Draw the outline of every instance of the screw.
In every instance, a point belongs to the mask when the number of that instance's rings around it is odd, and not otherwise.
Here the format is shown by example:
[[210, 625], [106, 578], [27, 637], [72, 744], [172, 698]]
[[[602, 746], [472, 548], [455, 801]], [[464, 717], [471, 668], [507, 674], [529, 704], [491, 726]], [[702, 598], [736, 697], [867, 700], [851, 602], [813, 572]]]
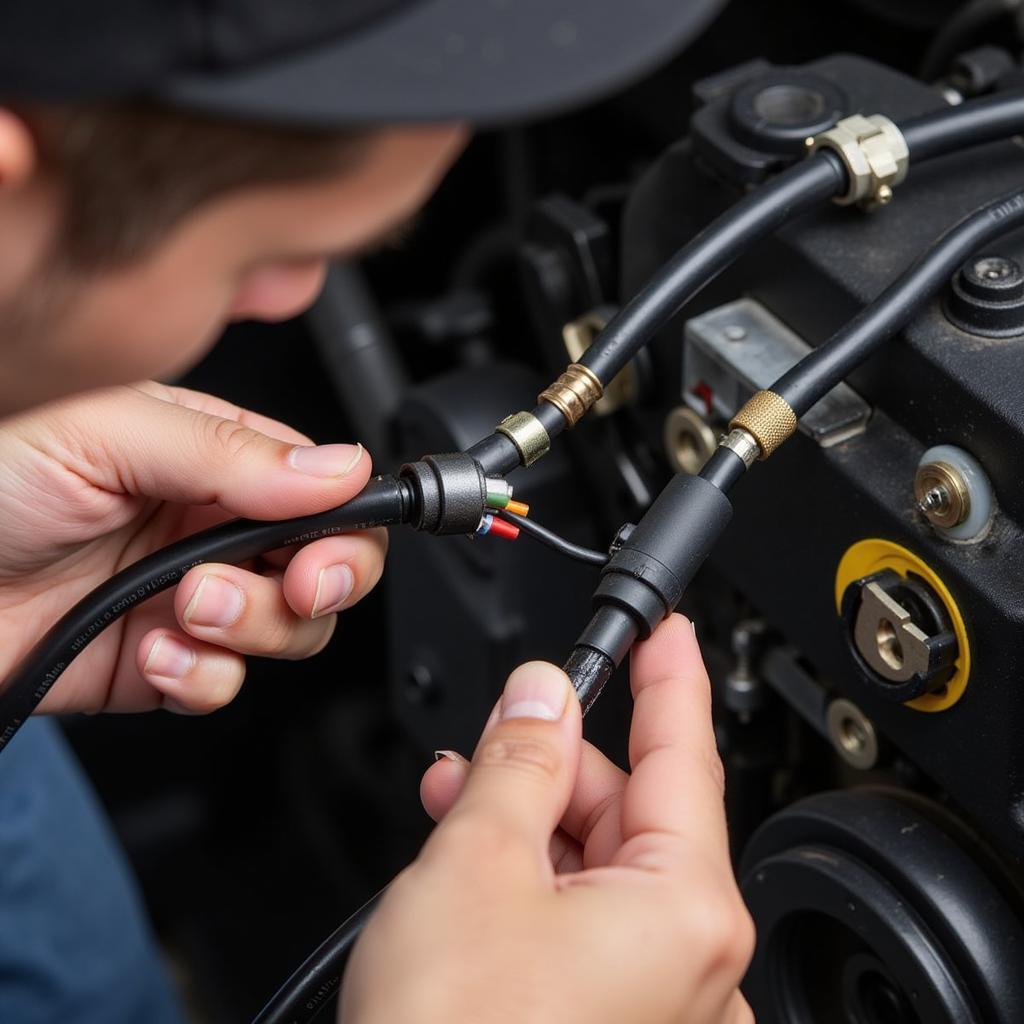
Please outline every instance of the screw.
[[919, 510], [926, 515], [933, 513], [942, 513], [948, 509], [950, 502], [950, 496], [948, 490], [942, 485], [931, 488], [927, 491], [918, 503]]
[[966, 520], [970, 511], [970, 495], [967, 482], [960, 470], [944, 462], [938, 461], [923, 464], [918, 467], [914, 482], [914, 494], [917, 507], [933, 526], [947, 529], [958, 525]]

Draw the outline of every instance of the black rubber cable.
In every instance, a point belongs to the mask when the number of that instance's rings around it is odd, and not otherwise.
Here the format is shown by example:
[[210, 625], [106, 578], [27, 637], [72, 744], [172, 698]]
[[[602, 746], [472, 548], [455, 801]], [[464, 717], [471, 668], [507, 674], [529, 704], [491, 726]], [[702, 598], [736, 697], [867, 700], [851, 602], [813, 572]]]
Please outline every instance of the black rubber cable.
[[205, 562], [241, 562], [278, 548], [307, 543], [326, 536], [403, 522], [410, 504], [406, 485], [390, 476], [372, 479], [361, 493], [344, 505], [319, 514], [269, 522], [238, 519], [183, 539], [136, 562], [87, 595], [64, 615], [29, 652], [0, 690], [0, 752], [7, 744], [67, 667], [97, 635], [141, 602], [175, 585], [192, 567]]
[[785, 399], [799, 418], [910, 321], [913, 315], [942, 289], [965, 261], [995, 239], [1024, 224], [1024, 191], [1016, 190], [976, 210], [947, 231], [914, 262], [912, 266], [838, 332], [807, 355], [769, 389]]
[[812, 158], [793, 165], [735, 203], [670, 259], [608, 323], [596, 340], [579, 360], [606, 385], [675, 314], [756, 240], [765, 237], [795, 217], [817, 207], [846, 190], [847, 175], [841, 162], [832, 152], [821, 151]]
[[1008, 138], [1024, 131], [1024, 91], [1014, 90], [964, 102], [960, 105], [909, 120], [899, 126], [909, 149], [911, 171], [917, 163], [964, 149]]
[[562, 554], [575, 560], [597, 566], [606, 565], [609, 556], [605, 553], [572, 543], [554, 532], [544, 527], [537, 522], [506, 510], [502, 510], [495, 512], [499, 517], [519, 528], [520, 530]]
[[306, 1024], [316, 1018], [323, 1009], [331, 1004], [332, 998], [339, 990], [346, 963], [353, 947], [367, 921], [376, 909], [386, 889], [377, 893], [338, 927], [302, 964], [286, 981], [254, 1020], [252, 1024]]

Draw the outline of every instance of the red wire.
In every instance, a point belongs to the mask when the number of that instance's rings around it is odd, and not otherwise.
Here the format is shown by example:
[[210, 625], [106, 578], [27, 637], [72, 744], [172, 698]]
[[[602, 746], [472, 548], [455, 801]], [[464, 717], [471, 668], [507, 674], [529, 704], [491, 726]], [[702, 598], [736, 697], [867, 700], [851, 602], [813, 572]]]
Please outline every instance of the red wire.
[[510, 523], [495, 516], [490, 528], [489, 534], [499, 536], [509, 540], [514, 540], [518, 537], [520, 532], [519, 528]]

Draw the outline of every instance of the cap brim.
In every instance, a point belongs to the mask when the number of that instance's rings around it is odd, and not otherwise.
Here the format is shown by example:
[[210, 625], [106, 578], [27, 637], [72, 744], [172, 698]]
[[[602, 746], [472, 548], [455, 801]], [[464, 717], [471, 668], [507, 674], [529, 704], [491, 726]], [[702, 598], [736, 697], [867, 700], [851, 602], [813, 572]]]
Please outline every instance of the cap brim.
[[550, 115], [610, 93], [655, 68], [697, 35], [724, 4], [724, 0], [424, 0], [384, 17], [340, 40], [240, 71], [181, 75], [161, 88], [159, 98], [173, 105], [224, 116], [307, 126], [457, 120], [493, 124]]

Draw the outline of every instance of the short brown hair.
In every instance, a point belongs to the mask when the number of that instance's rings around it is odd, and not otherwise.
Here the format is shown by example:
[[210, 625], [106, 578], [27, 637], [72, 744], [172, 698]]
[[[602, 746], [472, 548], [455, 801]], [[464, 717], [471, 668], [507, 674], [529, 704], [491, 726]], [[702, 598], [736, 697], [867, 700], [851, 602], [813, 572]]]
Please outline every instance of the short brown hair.
[[122, 265], [145, 255], [179, 220], [206, 201], [240, 187], [312, 180], [348, 169], [359, 160], [368, 131], [319, 131], [235, 122], [133, 102], [94, 102], [30, 112], [25, 116], [35, 131], [43, 165], [57, 174], [65, 197], [63, 228], [58, 242], [60, 258], [78, 269], [90, 270]]

